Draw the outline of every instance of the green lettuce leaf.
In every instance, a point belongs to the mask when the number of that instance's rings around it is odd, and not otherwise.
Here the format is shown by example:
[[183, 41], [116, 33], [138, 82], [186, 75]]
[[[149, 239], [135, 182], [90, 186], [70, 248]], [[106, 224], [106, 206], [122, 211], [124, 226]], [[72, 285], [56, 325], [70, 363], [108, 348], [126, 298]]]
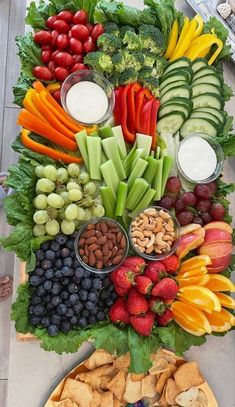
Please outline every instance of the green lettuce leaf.
[[13, 143], [12, 142], [12, 146], [13, 150], [24, 156], [24, 160], [27, 161], [36, 163], [40, 163], [40, 165], [49, 165], [47, 164], [55, 165], [56, 167], [57, 164], [53, 159], [44, 155], [42, 155], [31, 150], [27, 148], [22, 144], [20, 134]]
[[33, 332], [33, 329], [29, 321], [28, 314], [28, 309], [31, 297], [31, 293], [30, 288], [28, 283], [25, 283], [20, 285], [17, 290], [17, 297], [16, 302], [12, 304], [11, 313], [11, 320], [16, 322], [15, 323], [15, 327], [17, 332], [24, 333], [24, 334]]
[[21, 74], [16, 84], [13, 88], [14, 99], [14, 103], [19, 106], [22, 107], [23, 107], [23, 100], [28, 90], [31, 86], [33, 82], [33, 79], [26, 78], [22, 73]]
[[174, 6], [174, 0], [144, 0], [144, 4], [148, 6], [153, 11], [156, 16], [158, 22], [158, 26], [159, 26], [166, 40], [168, 38], [173, 22], [177, 16], [177, 11]]
[[18, 47], [18, 54], [20, 58], [21, 66], [21, 75], [25, 77], [27, 81], [28, 80], [35, 80], [35, 77], [33, 75], [33, 68], [38, 65], [43, 65], [42, 61], [41, 60], [41, 50], [40, 46], [35, 43], [33, 39], [33, 35], [31, 32], [24, 35], [18, 36], [16, 38], [16, 43]]
[[230, 202], [228, 198], [226, 197], [235, 191], [235, 184], [233, 183], [228, 184], [223, 181], [222, 182], [221, 176], [217, 181], [217, 191], [215, 195], [215, 201], [220, 203], [224, 206], [226, 213], [224, 220], [229, 223], [233, 222], [232, 221], [232, 217], [229, 210]]
[[48, 4], [42, 0], [40, 0], [38, 6], [33, 0], [30, 4], [27, 9], [27, 14], [25, 20], [26, 23], [35, 29], [42, 29], [46, 28], [46, 24], [45, 23], [47, 18], [52, 15], [56, 14], [56, 9], [52, 4]]
[[229, 101], [234, 94], [232, 88], [228, 85], [225, 83], [223, 85], [223, 97], [225, 101]]
[[156, 335], [152, 334], [148, 337], [144, 337], [139, 335], [130, 327], [128, 329], [128, 346], [130, 353], [131, 357], [131, 361], [130, 370], [132, 372], [140, 373], [144, 373], [152, 366], [152, 362], [150, 358], [151, 354], [157, 351], [161, 346], [161, 342], [159, 338], [157, 330], [156, 331]]

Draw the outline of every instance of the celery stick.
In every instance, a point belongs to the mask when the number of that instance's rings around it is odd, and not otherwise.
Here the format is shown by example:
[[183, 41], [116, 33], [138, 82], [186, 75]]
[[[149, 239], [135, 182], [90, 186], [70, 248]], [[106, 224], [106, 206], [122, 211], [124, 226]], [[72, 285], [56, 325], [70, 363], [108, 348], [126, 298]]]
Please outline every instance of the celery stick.
[[117, 173], [120, 180], [126, 179], [126, 175], [120, 155], [116, 139], [113, 137], [109, 137], [109, 138], [102, 140], [102, 146], [106, 155], [108, 159], [112, 160]]
[[143, 179], [144, 177], [151, 186], [154, 179], [158, 166], [158, 161], [154, 158], [150, 156], [147, 161], [148, 163], [148, 165], [144, 173], [143, 177]]
[[100, 186], [100, 192], [105, 210], [105, 215], [112, 218], [114, 217], [115, 201], [112, 189], [106, 186], [102, 186], [101, 188]]
[[158, 146], [156, 150], [156, 155], [155, 156], [157, 160], [160, 159], [161, 150], [162, 149]]
[[134, 183], [128, 194], [126, 205], [126, 208], [132, 211], [137, 205], [149, 187], [149, 185], [146, 180], [145, 180], [142, 178], [137, 178], [134, 182]]
[[101, 154], [101, 162], [102, 164], [106, 162], [107, 160], [107, 159], [104, 152], [103, 151], [102, 149]]
[[137, 213], [143, 209], [144, 209], [149, 206], [152, 200], [153, 200], [156, 193], [157, 192], [153, 189], [151, 189], [149, 188], [133, 211], [129, 214], [130, 217], [134, 217]]
[[99, 133], [97, 132], [99, 131], [96, 131], [92, 133], [91, 132], [90, 136], [95, 137], [100, 137]]
[[153, 159], [155, 156], [155, 151], [153, 149], [150, 154], [150, 155]]
[[86, 130], [83, 130], [81, 131], [75, 135], [75, 138], [79, 148], [81, 154], [85, 164], [87, 170], [89, 171], [89, 161], [87, 149], [87, 135]]
[[111, 188], [113, 192], [114, 197], [116, 198], [116, 194], [118, 189], [119, 181], [118, 175], [117, 174], [113, 163], [112, 160], [109, 160], [100, 166], [101, 173], [107, 186]]
[[131, 172], [134, 167], [139, 158], [144, 158], [144, 159], [146, 158], [144, 153], [144, 149], [143, 149], [140, 148], [136, 149], [134, 157], [132, 163], [131, 170]]
[[112, 128], [112, 131], [117, 142], [122, 159], [125, 159], [127, 155], [126, 145], [124, 139], [123, 135], [122, 128], [121, 126], [117, 126]]
[[123, 216], [124, 214], [126, 203], [128, 189], [128, 185], [126, 182], [120, 181], [117, 194], [117, 201], [116, 205], [115, 214], [117, 216]]
[[174, 161], [173, 157], [169, 156], [165, 156], [163, 160], [163, 166], [162, 177], [162, 181], [161, 196], [163, 196], [165, 189], [168, 177], [170, 173], [170, 171]]
[[128, 190], [129, 188], [129, 191], [133, 184], [136, 179], [141, 177], [143, 174], [148, 164], [149, 163], [145, 160], [141, 158], [138, 158], [134, 166], [128, 179]]
[[152, 142], [152, 137], [148, 135], [137, 133], [136, 136], [137, 144], [137, 148], [145, 149], [144, 150], [144, 156], [147, 157], [150, 155], [151, 148]]
[[160, 159], [156, 161], [158, 163], [156, 172], [155, 177], [153, 181], [153, 188], [154, 188], [156, 192], [154, 200], [159, 200], [161, 199], [162, 181], [163, 163], [163, 159]]
[[124, 160], [123, 165], [125, 172], [127, 176], [128, 177], [131, 171], [132, 163], [135, 156], [136, 146], [137, 145], [134, 145], [127, 156]]
[[105, 126], [107, 127], [101, 127], [99, 130], [99, 134], [102, 139], [107, 139], [105, 138], [113, 137], [113, 135], [112, 128], [109, 126]]
[[89, 171], [91, 179], [96, 180], [101, 180], [101, 173], [100, 169], [101, 161], [101, 141], [100, 137], [88, 136], [86, 140], [87, 142], [87, 147], [89, 162]]

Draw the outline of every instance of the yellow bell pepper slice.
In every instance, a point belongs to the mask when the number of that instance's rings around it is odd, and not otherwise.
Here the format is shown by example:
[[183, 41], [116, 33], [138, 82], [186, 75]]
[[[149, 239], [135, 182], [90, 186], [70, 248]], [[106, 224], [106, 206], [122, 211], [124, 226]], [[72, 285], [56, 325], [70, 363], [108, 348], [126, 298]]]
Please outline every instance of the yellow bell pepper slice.
[[204, 22], [201, 16], [197, 14], [194, 18], [197, 22], [198, 24], [198, 26], [195, 32], [193, 37], [191, 38], [194, 39], [200, 36], [203, 30], [204, 26]]
[[24, 98], [23, 103], [24, 108], [37, 117], [42, 120], [46, 122], [45, 118], [41, 114], [35, 106], [33, 102], [33, 98], [36, 92], [33, 88], [30, 88], [27, 92]]
[[49, 84], [47, 87], [47, 91], [48, 89], [49, 93], [53, 93], [58, 90], [60, 90], [61, 86], [61, 84], [56, 82], [57, 83]]
[[198, 54], [197, 58], [205, 58], [208, 53], [210, 52], [211, 46], [210, 46], [206, 48], [202, 51], [202, 52]]
[[179, 28], [179, 26], [178, 19], [176, 19], [173, 24], [172, 27], [169, 37], [169, 41], [167, 49], [164, 55], [165, 58], [168, 59], [170, 58], [174, 51], [178, 40]]
[[186, 33], [188, 30], [190, 23], [189, 18], [187, 17], [184, 18], [184, 23], [182, 29], [177, 43], [175, 48], [174, 53], [177, 51], [182, 42], [184, 38]]
[[179, 47], [174, 53], [170, 60], [171, 61], [173, 61], [185, 55], [185, 53], [191, 44], [192, 38], [194, 35], [197, 28], [197, 21], [194, 19], [193, 19], [190, 24], [187, 32], [186, 33], [184, 38], [181, 43]]
[[218, 56], [222, 50], [223, 48], [223, 44], [222, 40], [221, 40], [218, 38], [217, 37], [217, 41], [216, 43], [218, 46], [217, 50], [215, 52], [209, 60], [208, 63], [210, 65], [212, 65], [215, 60]]
[[202, 54], [202, 55], [206, 56], [210, 49], [213, 44], [217, 44], [218, 48], [217, 49], [208, 62], [210, 66], [215, 60], [221, 51], [223, 47], [223, 42], [213, 34], [205, 34], [201, 36], [194, 40], [191, 46], [187, 51], [185, 55], [186, 56], [190, 59], [193, 60], [197, 58]]

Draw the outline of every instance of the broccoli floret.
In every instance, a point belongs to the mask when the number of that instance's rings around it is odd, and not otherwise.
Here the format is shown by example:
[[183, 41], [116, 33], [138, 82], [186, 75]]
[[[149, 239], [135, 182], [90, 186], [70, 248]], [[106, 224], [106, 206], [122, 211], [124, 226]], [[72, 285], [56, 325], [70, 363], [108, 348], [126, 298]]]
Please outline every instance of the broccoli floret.
[[139, 29], [139, 35], [142, 46], [142, 48], [146, 49], [153, 53], [157, 55], [161, 55], [164, 53], [166, 46], [165, 40], [163, 36], [163, 35], [159, 29], [151, 25], [141, 25]]
[[127, 32], [131, 32], [135, 33], [135, 29], [132, 26], [126, 25], [122, 26], [120, 28], [120, 34], [121, 38], [125, 38], [124, 37], [126, 33]]
[[141, 49], [141, 45], [139, 37], [136, 33], [131, 31], [127, 31], [123, 39], [123, 44], [125, 44], [130, 51], [138, 51]]
[[92, 52], [87, 54], [84, 59], [84, 63], [88, 65], [94, 70], [100, 73], [106, 72], [107, 73], [112, 73], [113, 67], [112, 60], [110, 56], [99, 51], [95, 51], [97, 52]]
[[106, 23], [104, 27], [105, 31], [105, 33], [108, 33], [113, 35], [118, 38], [119, 38], [120, 34], [119, 28], [118, 25], [112, 22], [107, 22], [109, 23]]
[[113, 55], [112, 57], [112, 61], [114, 68], [115, 71], [119, 73], [123, 72], [126, 69], [125, 60], [123, 53], [120, 50], [119, 52]]
[[108, 76], [109, 83], [110, 82], [113, 86], [114, 87], [118, 87], [119, 85], [119, 77], [120, 73], [115, 72], [110, 76]]
[[154, 68], [155, 66], [156, 71], [156, 75], [157, 77], [161, 77], [166, 68], [168, 64], [167, 60], [163, 57], [162, 56], [158, 56], [156, 59], [156, 62]]
[[156, 56], [148, 50], [144, 50], [144, 54], [143, 52], [144, 58], [144, 66], [148, 68], [151, 68], [152, 69], [156, 60]]
[[134, 70], [136, 69], [130, 68], [128, 69], [127, 69], [123, 72], [120, 74], [119, 79], [119, 84], [122, 85], [126, 84], [125, 85], [136, 82], [138, 78], [138, 72]]
[[156, 77], [150, 77], [144, 80], [143, 81], [143, 86], [149, 89], [155, 97], [159, 97], [160, 95], [159, 81], [158, 80]]
[[102, 50], [105, 53], [113, 53], [121, 48], [121, 40], [120, 40], [112, 34], [106, 33], [105, 33], [98, 37], [97, 44], [98, 48]]
[[134, 69], [137, 71], [141, 70], [144, 64], [144, 57], [142, 53], [143, 52], [138, 51], [130, 52], [127, 50], [123, 50], [122, 52], [123, 54], [125, 66], [125, 69], [133, 68]]
[[138, 79], [141, 81], [143, 81], [151, 77], [152, 75], [152, 70], [153, 72], [152, 68], [146, 67], [143, 68], [143, 69], [138, 72]]

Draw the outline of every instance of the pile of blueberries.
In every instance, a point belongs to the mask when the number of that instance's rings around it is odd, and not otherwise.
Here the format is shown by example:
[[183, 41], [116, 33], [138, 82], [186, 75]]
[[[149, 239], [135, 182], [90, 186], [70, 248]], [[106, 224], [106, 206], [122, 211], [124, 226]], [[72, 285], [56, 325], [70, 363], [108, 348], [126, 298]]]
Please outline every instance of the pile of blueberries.
[[74, 235], [68, 236], [61, 234], [53, 240], [44, 242], [36, 253], [36, 268], [30, 275], [29, 282], [32, 292], [31, 301], [29, 307], [29, 315], [30, 321], [33, 326], [47, 329], [48, 335], [55, 336], [60, 332], [66, 333], [72, 329], [81, 328], [85, 328], [98, 322], [106, 320], [109, 309], [117, 298], [117, 295], [108, 274], [95, 274], [81, 267], [76, 257], [74, 249]]

